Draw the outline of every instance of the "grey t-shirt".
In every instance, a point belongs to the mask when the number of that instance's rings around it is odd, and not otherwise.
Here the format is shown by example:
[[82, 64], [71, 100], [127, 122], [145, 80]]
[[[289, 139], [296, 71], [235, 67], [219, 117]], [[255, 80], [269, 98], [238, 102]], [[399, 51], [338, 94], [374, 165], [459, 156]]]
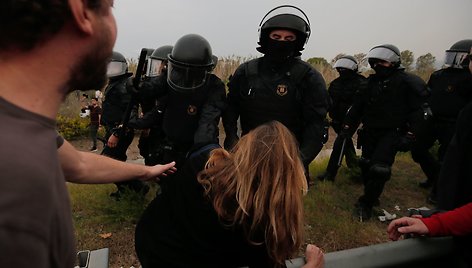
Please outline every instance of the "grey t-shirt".
[[55, 127], [55, 121], [37, 114], [27, 111], [8, 102], [0, 97], [0, 120], [1, 124], [0, 135], [0, 267], [58, 267], [62, 268], [73, 267], [75, 259], [75, 243], [68, 192], [56, 149], [62, 144], [62, 139], [58, 137]]

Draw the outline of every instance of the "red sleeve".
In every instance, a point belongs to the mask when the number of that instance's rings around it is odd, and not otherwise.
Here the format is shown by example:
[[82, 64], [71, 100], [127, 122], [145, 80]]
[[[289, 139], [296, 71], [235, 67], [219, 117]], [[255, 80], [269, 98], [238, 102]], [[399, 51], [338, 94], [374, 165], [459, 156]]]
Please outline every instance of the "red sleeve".
[[425, 218], [421, 219], [428, 228], [430, 236], [445, 236], [449, 235], [458, 236], [472, 234], [472, 203], [469, 203], [463, 206], [447, 212], [433, 215], [429, 218]]

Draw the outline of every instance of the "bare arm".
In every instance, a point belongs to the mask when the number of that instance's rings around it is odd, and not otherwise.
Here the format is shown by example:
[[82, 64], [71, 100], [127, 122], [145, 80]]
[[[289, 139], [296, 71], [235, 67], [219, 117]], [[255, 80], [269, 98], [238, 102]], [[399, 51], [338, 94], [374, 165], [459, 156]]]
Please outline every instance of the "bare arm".
[[60, 161], [66, 180], [70, 182], [79, 183], [97, 184], [124, 181], [132, 179], [147, 180], [158, 180], [160, 176], [165, 176], [169, 173], [173, 173], [175, 170], [174, 166], [175, 162], [164, 165], [147, 166], [119, 161], [108, 157], [87, 152], [78, 151], [68, 142], [64, 140], [64, 144], [58, 150]]

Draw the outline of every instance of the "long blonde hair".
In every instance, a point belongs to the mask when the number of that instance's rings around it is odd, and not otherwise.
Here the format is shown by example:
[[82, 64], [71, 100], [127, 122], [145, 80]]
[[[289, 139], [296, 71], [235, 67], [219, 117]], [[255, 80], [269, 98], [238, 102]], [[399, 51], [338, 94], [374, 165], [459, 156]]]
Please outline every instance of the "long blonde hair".
[[293, 256], [303, 243], [304, 231], [303, 205], [302, 196], [307, 192], [307, 184], [302, 163], [299, 157], [299, 152], [296, 140], [287, 128], [279, 122], [274, 121], [267, 124], [259, 126], [241, 138], [230, 153], [221, 148], [212, 152], [204, 170], [199, 174], [198, 179], [204, 188], [222, 222], [231, 226], [241, 226], [245, 232], [249, 242], [253, 244], [266, 244], [269, 256], [279, 264], [283, 265], [285, 260]]

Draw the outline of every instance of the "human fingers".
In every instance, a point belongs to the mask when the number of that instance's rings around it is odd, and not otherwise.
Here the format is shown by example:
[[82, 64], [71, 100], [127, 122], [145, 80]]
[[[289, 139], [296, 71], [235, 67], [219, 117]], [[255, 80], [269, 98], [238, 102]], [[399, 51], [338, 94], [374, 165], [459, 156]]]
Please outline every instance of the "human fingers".
[[314, 245], [310, 244], [308, 244], [306, 248], [305, 254], [306, 264], [302, 267], [305, 268], [320, 268], [324, 267], [324, 252], [318, 247]]

